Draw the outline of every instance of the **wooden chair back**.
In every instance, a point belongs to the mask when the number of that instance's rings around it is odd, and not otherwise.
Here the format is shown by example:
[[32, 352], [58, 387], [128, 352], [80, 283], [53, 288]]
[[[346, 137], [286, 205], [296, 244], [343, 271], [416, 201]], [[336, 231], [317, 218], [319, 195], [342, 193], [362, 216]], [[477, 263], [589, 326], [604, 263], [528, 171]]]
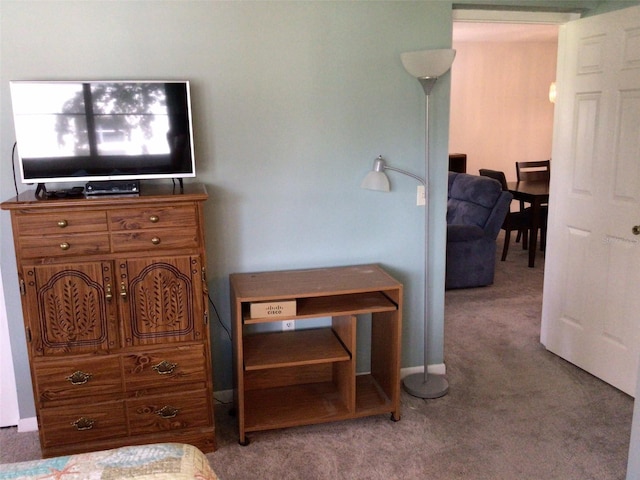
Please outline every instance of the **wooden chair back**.
[[[505, 235], [502, 254], [501, 261], [505, 261], [507, 256], [510, 242], [511, 232], [514, 231], [518, 232], [516, 242], [523, 238], [523, 248], [527, 248], [529, 232], [531, 221], [531, 210], [521, 206], [522, 210], [513, 212], [509, 211], [504, 220], [501, 228], [505, 231]], [[492, 178], [498, 181], [502, 186], [503, 191], [507, 191], [508, 187], [505, 175], [503, 171], [498, 171], [490, 169], [479, 169], [480, 176], [484, 176]]]
[[484, 176], [492, 178], [500, 182], [501, 186], [504, 191], [508, 190], [506, 178], [504, 172], [488, 169], [479, 169], [480, 176]]
[[518, 181], [549, 181], [550, 177], [550, 160], [544, 160], [540, 161], [536, 161], [516, 162], [516, 172]]

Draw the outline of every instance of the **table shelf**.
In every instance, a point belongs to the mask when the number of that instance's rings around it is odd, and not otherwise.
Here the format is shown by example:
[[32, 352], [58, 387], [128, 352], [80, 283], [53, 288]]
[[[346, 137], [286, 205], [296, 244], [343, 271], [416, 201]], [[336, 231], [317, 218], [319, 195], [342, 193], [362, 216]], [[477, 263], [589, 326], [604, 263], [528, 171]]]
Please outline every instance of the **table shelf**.
[[321, 363], [327, 363], [350, 360], [351, 356], [334, 333], [329, 327], [321, 329], [316, 329], [248, 335], [244, 337], [244, 367], [246, 371], [314, 364]]
[[[357, 314], [390, 311], [395, 311], [398, 307], [393, 301], [382, 292], [368, 292], [351, 294], [295, 298], [297, 307], [297, 314], [288, 316], [280, 316], [273, 318], [251, 318], [249, 312], [250, 302], [243, 303], [243, 320], [246, 325], [261, 323], [287, 320], [292, 319], [316, 318], [320, 316], [329, 316]], [[279, 300], [289, 300], [280, 298]]]
[[246, 392], [245, 405], [245, 431], [255, 431], [289, 427], [306, 424], [327, 422], [351, 418], [351, 411], [333, 382], [322, 382], [249, 391]]
[[245, 432], [291, 427], [303, 424], [323, 423], [390, 412], [393, 406], [391, 399], [387, 396], [371, 375], [359, 375], [355, 378], [357, 383], [356, 408], [353, 412], [345, 403], [334, 383], [330, 382], [323, 382], [247, 391], [245, 398], [245, 409], [246, 413], [245, 426]]
[[393, 404], [392, 399], [385, 392], [372, 375], [356, 375], [356, 416], [367, 416], [380, 413], [385, 413], [393, 410]]

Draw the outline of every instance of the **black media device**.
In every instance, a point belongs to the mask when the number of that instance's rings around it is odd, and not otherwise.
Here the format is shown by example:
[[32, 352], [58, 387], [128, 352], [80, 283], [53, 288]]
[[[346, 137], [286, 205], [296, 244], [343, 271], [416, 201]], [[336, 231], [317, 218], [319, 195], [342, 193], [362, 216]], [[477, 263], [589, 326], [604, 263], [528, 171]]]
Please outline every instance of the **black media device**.
[[122, 194], [139, 194], [140, 190], [140, 185], [138, 180], [124, 180], [122, 181], [111, 181], [91, 182], [87, 182], [84, 190], [86, 195], [99, 195]]
[[46, 191], [46, 190], [37, 191], [36, 194], [38, 198], [53, 199], [76, 198], [80, 198], [84, 196], [84, 189], [82, 186], [78, 186], [67, 189], [53, 190]]

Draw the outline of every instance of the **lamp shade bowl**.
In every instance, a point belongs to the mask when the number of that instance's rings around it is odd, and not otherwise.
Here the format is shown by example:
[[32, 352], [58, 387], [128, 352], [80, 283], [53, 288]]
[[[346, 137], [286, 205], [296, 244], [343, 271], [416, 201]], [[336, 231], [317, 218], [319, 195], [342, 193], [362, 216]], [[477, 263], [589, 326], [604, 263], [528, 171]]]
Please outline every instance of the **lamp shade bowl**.
[[444, 74], [451, 68], [456, 52], [454, 49], [433, 49], [429, 50], [425, 50], [402, 53], [401, 58], [402, 63], [407, 72], [417, 78], [438, 77]]
[[372, 170], [366, 175], [361, 184], [361, 188], [378, 191], [389, 192], [390, 190], [390, 185], [389, 180], [387, 176], [384, 172]]

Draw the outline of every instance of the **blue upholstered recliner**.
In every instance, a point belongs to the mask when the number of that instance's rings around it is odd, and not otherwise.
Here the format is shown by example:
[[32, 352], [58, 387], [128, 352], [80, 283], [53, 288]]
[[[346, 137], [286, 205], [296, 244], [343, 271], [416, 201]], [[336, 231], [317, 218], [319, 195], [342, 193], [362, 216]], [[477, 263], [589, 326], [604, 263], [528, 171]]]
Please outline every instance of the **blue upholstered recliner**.
[[449, 289], [485, 286], [493, 283], [496, 260], [496, 239], [511, 203], [512, 196], [509, 192], [503, 191], [499, 182], [490, 178], [461, 173], [449, 172], [447, 220], [446, 275], [445, 287]]

